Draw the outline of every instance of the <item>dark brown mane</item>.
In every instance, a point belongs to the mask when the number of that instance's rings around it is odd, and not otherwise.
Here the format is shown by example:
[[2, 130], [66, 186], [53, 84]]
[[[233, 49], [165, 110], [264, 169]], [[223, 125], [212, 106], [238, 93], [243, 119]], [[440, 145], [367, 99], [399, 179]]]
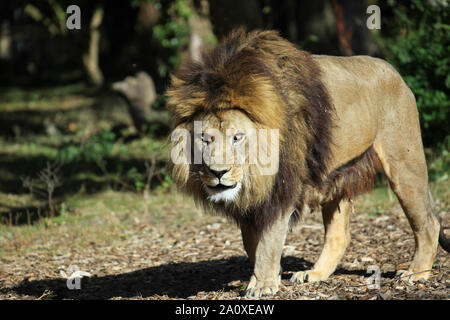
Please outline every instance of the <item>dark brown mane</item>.
[[324, 201], [328, 201], [332, 199], [351, 199], [359, 195], [369, 191], [373, 188], [374, 180], [376, 172], [382, 169], [382, 165], [372, 145], [364, 153], [338, 168], [332, 171], [328, 176], [322, 191], [325, 197]]

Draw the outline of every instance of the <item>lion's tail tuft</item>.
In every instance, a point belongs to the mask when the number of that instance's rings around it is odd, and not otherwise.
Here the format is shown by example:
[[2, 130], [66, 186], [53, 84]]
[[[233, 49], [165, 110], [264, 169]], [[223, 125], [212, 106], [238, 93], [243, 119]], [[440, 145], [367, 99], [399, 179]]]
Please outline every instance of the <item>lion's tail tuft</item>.
[[445, 236], [443, 226], [442, 228], [442, 224], [440, 228], [439, 239], [439, 243], [444, 250], [448, 252], [450, 252], [450, 239]]

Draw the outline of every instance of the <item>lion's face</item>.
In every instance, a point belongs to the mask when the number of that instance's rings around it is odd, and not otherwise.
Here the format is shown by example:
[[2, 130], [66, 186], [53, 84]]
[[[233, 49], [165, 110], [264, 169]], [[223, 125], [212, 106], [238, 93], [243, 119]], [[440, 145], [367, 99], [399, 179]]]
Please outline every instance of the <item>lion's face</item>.
[[275, 174], [278, 168], [278, 137], [269, 130], [255, 123], [242, 111], [238, 109], [227, 109], [205, 113], [201, 113], [195, 116], [192, 121], [181, 126], [188, 138], [183, 140], [181, 149], [174, 148], [176, 155], [190, 155], [183, 161], [175, 161], [172, 170], [174, 178], [179, 185], [184, 185], [186, 192], [195, 194], [196, 198], [210, 203], [223, 204], [233, 204], [237, 207], [244, 208], [260, 201], [266, 196], [272, 185]]
[[247, 173], [248, 169], [248, 151], [249, 135], [251, 131], [256, 129], [255, 126], [247, 116], [238, 110], [229, 110], [200, 116], [195, 119], [202, 131], [194, 130], [194, 151], [202, 153], [202, 163], [198, 165], [193, 165], [193, 173], [197, 174], [209, 201], [216, 202], [233, 202], [242, 190], [243, 184], [248, 184], [243, 180], [248, 179]]

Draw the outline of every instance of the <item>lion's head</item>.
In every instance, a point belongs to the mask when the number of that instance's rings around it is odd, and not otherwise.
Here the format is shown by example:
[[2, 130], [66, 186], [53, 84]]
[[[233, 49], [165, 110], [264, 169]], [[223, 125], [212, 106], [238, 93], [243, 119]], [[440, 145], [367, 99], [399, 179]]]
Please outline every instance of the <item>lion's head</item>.
[[[313, 81], [319, 72], [309, 54], [299, 51], [292, 45], [278, 36], [275, 32], [255, 32], [247, 34], [242, 30], [237, 30], [212, 50], [205, 53], [201, 62], [190, 62], [175, 75], [167, 92], [167, 106], [173, 117], [175, 126], [172, 136], [173, 147], [171, 169], [173, 177], [178, 186], [194, 196], [204, 207], [230, 215], [238, 222], [243, 219], [260, 219], [263, 224], [276, 212], [280, 212], [294, 206], [300, 199], [303, 184], [320, 183], [325, 169], [323, 165], [328, 158], [328, 114], [323, 113], [323, 101], [327, 102], [327, 95], [321, 83]], [[320, 125], [326, 125], [319, 132], [315, 129]]]

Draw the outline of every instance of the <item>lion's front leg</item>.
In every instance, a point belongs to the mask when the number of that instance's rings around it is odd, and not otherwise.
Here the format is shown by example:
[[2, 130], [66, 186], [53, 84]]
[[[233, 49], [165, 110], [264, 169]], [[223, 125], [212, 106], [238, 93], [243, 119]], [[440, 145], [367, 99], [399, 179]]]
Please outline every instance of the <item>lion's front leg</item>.
[[352, 209], [352, 205], [350, 201], [346, 200], [339, 201], [341, 202], [335, 201], [323, 206], [322, 211], [323, 220], [325, 228], [325, 237], [324, 246], [318, 260], [314, 265], [312, 270], [301, 271], [294, 274], [291, 279], [291, 282], [312, 282], [325, 280], [333, 273], [344, 254], [347, 247], [350, 241], [350, 231], [349, 226], [350, 216]]
[[247, 225], [242, 225], [241, 229], [243, 237], [244, 246], [250, 259], [254, 264], [254, 271], [246, 290], [246, 297], [259, 297], [269, 295], [273, 295], [278, 292], [281, 279], [281, 273], [280, 260], [288, 228], [290, 214], [284, 214], [263, 230], [262, 232], [253, 226]]

